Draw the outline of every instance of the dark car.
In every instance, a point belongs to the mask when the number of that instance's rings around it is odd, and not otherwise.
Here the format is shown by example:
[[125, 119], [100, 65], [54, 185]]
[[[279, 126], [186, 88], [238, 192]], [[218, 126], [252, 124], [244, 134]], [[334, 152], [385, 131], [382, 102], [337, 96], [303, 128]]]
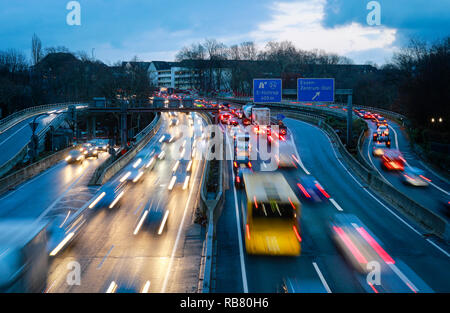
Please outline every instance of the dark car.
[[296, 193], [302, 198], [308, 201], [318, 202], [327, 201], [330, 197], [329, 195], [315, 178], [310, 175], [306, 175], [308, 176], [303, 176], [299, 178], [299, 182], [297, 184]]
[[85, 155], [79, 150], [74, 150], [70, 151], [68, 156], [65, 159], [68, 164], [80, 163], [81, 165], [85, 159]]
[[241, 164], [238, 168], [235, 169], [235, 184], [236, 188], [240, 189], [244, 188], [244, 184], [243, 177], [244, 173], [249, 173], [253, 171], [245, 164]]

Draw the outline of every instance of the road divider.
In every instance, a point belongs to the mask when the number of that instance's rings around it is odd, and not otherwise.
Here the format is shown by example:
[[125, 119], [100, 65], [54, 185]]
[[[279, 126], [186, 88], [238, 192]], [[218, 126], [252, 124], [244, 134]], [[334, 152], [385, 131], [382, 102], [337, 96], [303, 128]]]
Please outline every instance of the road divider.
[[[208, 144], [208, 154], [202, 179], [202, 184], [200, 188], [200, 202], [199, 200], [200, 211], [207, 216], [207, 230], [202, 252], [202, 257], [199, 281], [199, 292], [206, 293], [211, 293], [211, 284], [213, 277], [213, 261], [215, 253], [214, 249], [215, 233], [215, 227], [218, 220], [219, 219], [224, 202], [224, 188], [223, 159], [217, 161], [219, 171], [218, 172], [218, 179], [217, 190], [214, 192], [208, 192], [207, 190], [208, 178], [212, 163], [210, 161], [210, 147]], [[212, 118], [207, 114], [201, 114], [208, 124], [212, 124]]]
[[102, 185], [115, 175], [131, 161], [150, 141], [153, 137], [159, 130], [162, 122], [161, 115], [157, 114], [152, 122], [142, 131], [136, 136], [136, 145], [121, 157], [115, 160], [110, 156], [107, 161], [105, 166], [102, 166], [97, 169], [88, 185]]

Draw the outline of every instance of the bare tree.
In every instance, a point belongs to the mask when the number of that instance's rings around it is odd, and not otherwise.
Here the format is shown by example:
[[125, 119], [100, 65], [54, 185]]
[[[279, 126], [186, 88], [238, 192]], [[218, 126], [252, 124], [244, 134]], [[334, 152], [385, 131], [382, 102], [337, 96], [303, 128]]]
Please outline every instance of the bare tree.
[[32, 64], [35, 65], [42, 59], [42, 45], [41, 41], [37, 35], [35, 34], [33, 34], [32, 41]]

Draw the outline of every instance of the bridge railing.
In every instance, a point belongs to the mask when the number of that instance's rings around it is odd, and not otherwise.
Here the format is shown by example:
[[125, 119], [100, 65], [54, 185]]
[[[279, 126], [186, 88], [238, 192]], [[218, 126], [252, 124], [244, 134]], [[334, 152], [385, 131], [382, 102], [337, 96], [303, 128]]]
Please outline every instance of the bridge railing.
[[36, 106], [24, 109], [25, 110], [18, 111], [0, 120], [0, 134], [17, 124], [26, 119], [35, 115], [45, 112], [49, 110], [66, 108], [71, 105], [86, 105], [86, 102], [69, 102], [65, 103], [49, 104], [46, 105]]
[[[24, 159], [28, 151], [28, 146], [31, 140], [31, 136], [24, 146], [13, 156], [9, 160], [4, 163], [0, 165], [0, 176], [2, 176], [9, 172], [15, 166]], [[41, 147], [42, 147], [45, 141], [45, 136], [51, 126], [57, 128], [64, 120], [64, 114], [60, 114], [53, 120], [49, 123], [37, 134], [39, 139], [38, 140], [39, 146], [38, 151], [41, 151]]]

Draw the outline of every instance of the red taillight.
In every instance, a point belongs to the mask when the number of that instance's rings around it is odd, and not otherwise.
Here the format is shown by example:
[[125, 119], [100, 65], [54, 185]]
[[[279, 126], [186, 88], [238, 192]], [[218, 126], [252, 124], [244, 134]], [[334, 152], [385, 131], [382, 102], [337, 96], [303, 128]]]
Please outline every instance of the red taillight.
[[237, 162], [233, 162], [235, 168], [239, 167], [238, 166]]
[[253, 198], [254, 202], [255, 208], [258, 208], [258, 205], [256, 200], [256, 196], [254, 196], [254, 200]]
[[329, 194], [327, 193], [326, 192], [319, 184], [314, 185], [319, 189], [319, 190], [327, 199], [330, 198]]
[[239, 183], [240, 183], [240, 178], [238, 175], [236, 178], [236, 182]]
[[249, 168], [252, 168], [252, 164], [253, 163], [249, 162], [248, 163]]
[[299, 242], [303, 241], [302, 240], [300, 235], [298, 231], [296, 226], [294, 224], [293, 229], [295, 234]]
[[246, 231], [248, 240], [250, 240], [251, 239], [250, 234], [249, 226], [250, 225], [246, 224]]
[[422, 175], [419, 175], [421, 178], [429, 182], [431, 182], [431, 180]]
[[344, 231], [343, 229], [339, 227], [333, 226], [334, 231], [335, 231], [346, 246], [359, 263], [366, 264], [367, 264], [367, 260], [366, 259], [361, 253]]
[[310, 194], [309, 194], [303, 186], [299, 183], [297, 185], [303, 193], [307, 198], [311, 198]]
[[395, 262], [387, 253], [375, 240], [364, 228], [360, 227], [356, 229], [361, 235], [377, 253], [387, 264], [395, 264]]

